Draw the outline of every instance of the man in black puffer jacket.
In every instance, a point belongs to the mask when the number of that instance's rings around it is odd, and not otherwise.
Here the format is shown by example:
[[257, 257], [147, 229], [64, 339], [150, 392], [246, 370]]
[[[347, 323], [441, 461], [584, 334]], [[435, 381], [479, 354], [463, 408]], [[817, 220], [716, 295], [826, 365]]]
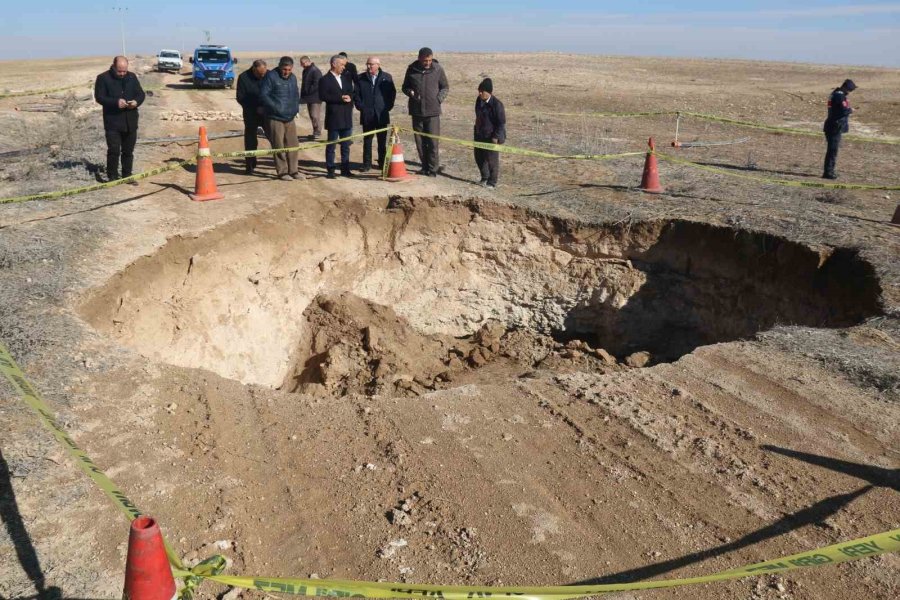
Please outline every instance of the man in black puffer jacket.
[[[442, 67], [433, 57], [431, 48], [423, 47], [418, 54], [418, 60], [408, 66], [402, 86], [402, 92], [409, 97], [408, 111], [411, 117], [414, 131], [440, 136], [440, 126], [441, 105], [449, 93], [449, 83]], [[417, 151], [422, 167], [421, 174], [434, 177], [440, 171], [439, 144], [438, 139], [415, 135]]]
[[[294, 147], [298, 146], [296, 126], [294, 119], [299, 112], [300, 96], [297, 78], [292, 72], [293, 66], [293, 58], [284, 55], [279, 61], [278, 68], [268, 72], [261, 83], [260, 98], [265, 109], [268, 122], [268, 132], [273, 149]], [[276, 175], [282, 180], [305, 179], [298, 171], [298, 152], [295, 150], [290, 152], [275, 154]]]
[[[504, 104], [493, 95], [493, 86], [491, 78], [485, 78], [478, 87], [478, 96], [475, 107], [474, 141], [483, 143], [502, 144], [506, 142], [506, 118]], [[500, 167], [500, 151], [475, 148], [474, 152], [475, 160], [481, 174], [480, 185], [490, 188], [495, 188], [498, 182]]]
[[[268, 137], [267, 121], [265, 117], [265, 111], [260, 98], [260, 89], [262, 81], [268, 71], [266, 62], [260, 58], [253, 62], [251, 67], [239, 75], [236, 87], [236, 100], [242, 107], [242, 113], [244, 125], [244, 149], [248, 151], [256, 150], [258, 146], [258, 128], [262, 127]], [[248, 155], [245, 159], [246, 174], [252, 174], [257, 164], [257, 157]]]
[[107, 161], [106, 172], [109, 181], [119, 179], [119, 160], [121, 155], [122, 178], [133, 175], [133, 154], [137, 138], [138, 120], [138, 107], [145, 101], [145, 94], [135, 74], [128, 71], [128, 59], [123, 56], [116, 56], [110, 69], [97, 76], [94, 89], [95, 101], [103, 107], [103, 118], [107, 149]]

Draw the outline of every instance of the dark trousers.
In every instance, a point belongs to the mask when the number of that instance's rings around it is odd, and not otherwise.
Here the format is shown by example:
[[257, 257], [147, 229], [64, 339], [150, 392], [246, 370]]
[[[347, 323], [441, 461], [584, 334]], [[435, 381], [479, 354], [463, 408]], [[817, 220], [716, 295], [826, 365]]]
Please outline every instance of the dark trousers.
[[[264, 115], [261, 115], [254, 112], [243, 112], [244, 132], [244, 149], [250, 151], [258, 149], [258, 135], [257, 131], [258, 127], [262, 127], [268, 139], [269, 136], [268, 131], [268, 122]], [[255, 169], [257, 165], [257, 157], [245, 157], [245, 161], [247, 169]]]
[[[369, 168], [372, 164], [372, 154], [373, 138], [377, 138], [377, 146], [378, 162], [379, 168], [383, 168], [386, 152], [387, 130], [374, 135], [366, 136], [363, 140], [363, 162], [364, 168]], [[368, 126], [363, 125], [363, 133], [383, 128], [375, 125]]]
[[[428, 138], [423, 136], [415, 135], [415, 140], [417, 151], [423, 170], [430, 172], [437, 172], [440, 166], [439, 155], [439, 141], [436, 139]], [[440, 117], [420, 117], [412, 116], [412, 123], [414, 131], [426, 133], [434, 135], [440, 135]]]
[[[481, 180], [493, 185], [497, 185], [500, 171], [500, 152], [496, 151], [487, 150], [479, 148], [474, 148], [474, 155], [476, 163], [480, 172]], [[492, 139], [479, 139], [475, 138], [476, 142], [492, 143]]]
[[137, 129], [125, 132], [106, 130], [105, 134], [107, 146], [107, 161], [106, 172], [109, 179], [112, 180], [119, 179], [119, 160], [121, 156], [121, 177], [130, 177], [133, 173], [133, 160], [134, 152], [137, 136]]
[[827, 149], [824, 164], [824, 175], [830, 176], [834, 176], [835, 174], [836, 163], [842, 136], [842, 132], [838, 131], [836, 132], [826, 132], [825, 134], [827, 145]]
[[[341, 155], [341, 165], [342, 171], [349, 170], [350, 154], [350, 141], [345, 141], [340, 143]], [[327, 140], [330, 142], [342, 138], [349, 137], [352, 133], [352, 128], [347, 129], [332, 129], [328, 130]], [[335, 148], [336, 144], [330, 144], [326, 146], [326, 167], [330, 170], [335, 169]]]

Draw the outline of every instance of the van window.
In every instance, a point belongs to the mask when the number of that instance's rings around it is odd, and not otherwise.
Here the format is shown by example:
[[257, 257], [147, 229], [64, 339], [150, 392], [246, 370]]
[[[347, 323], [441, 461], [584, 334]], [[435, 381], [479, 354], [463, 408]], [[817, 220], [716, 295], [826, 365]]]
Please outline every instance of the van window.
[[179, 58], [180, 54], [176, 52], [167, 51], [163, 51], [159, 53], [160, 58], [161, 57], [172, 58]]
[[226, 62], [230, 60], [230, 54], [228, 50], [206, 49], [201, 49], [197, 51], [197, 61], [202, 62]]

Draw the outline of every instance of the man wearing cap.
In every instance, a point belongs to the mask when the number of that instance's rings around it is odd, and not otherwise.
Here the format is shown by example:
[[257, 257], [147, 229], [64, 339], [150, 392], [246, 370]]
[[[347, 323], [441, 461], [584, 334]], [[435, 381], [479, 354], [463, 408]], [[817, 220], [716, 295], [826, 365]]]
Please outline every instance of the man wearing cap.
[[843, 82], [841, 86], [833, 91], [828, 102], [828, 114], [823, 126], [823, 130], [826, 138], [827, 148], [824, 165], [824, 172], [822, 177], [828, 179], [837, 179], [835, 168], [842, 134], [849, 131], [849, 117], [853, 111], [849, 104], [848, 95], [858, 87], [852, 80], [848, 79]]
[[[379, 57], [372, 56], [367, 59], [365, 73], [359, 75], [357, 82], [358, 93], [355, 99], [357, 109], [360, 113], [360, 123], [363, 128], [363, 133], [387, 127], [390, 123], [390, 111], [393, 109], [396, 97], [396, 89], [391, 75], [381, 69]], [[364, 172], [369, 170], [372, 164], [372, 138], [377, 137], [378, 165], [382, 170], [386, 159], [386, 130], [374, 135], [366, 136], [363, 141], [363, 165], [360, 170]]]
[[[506, 137], [506, 117], [503, 103], [493, 95], [493, 86], [491, 78], [486, 78], [478, 85], [478, 97], [475, 104], [474, 140], [478, 142], [496, 144], [504, 144]], [[474, 152], [475, 160], [480, 172], [481, 177], [479, 185], [490, 188], [496, 188], [498, 182], [500, 166], [500, 151], [483, 149], [475, 147]]]
[[136, 75], [128, 70], [129, 62], [125, 56], [116, 56], [110, 68], [96, 77], [94, 92], [94, 97], [97, 103], [102, 105], [103, 121], [107, 146], [106, 174], [109, 181], [119, 180], [119, 162], [121, 157], [121, 177], [126, 178], [132, 175], [134, 150], [137, 138], [138, 120], [138, 107], [145, 101], [145, 94]]
[[[248, 151], [258, 150], [258, 128], [262, 127], [266, 132], [268, 124], [265, 117], [265, 111], [260, 98], [260, 86], [268, 70], [266, 61], [258, 59], [253, 61], [252, 66], [239, 75], [236, 87], [236, 100], [241, 105], [244, 125], [244, 149]], [[245, 170], [248, 175], [252, 174], [257, 165], [257, 157], [248, 155], [245, 159]]]
[[[449, 84], [443, 68], [433, 56], [433, 50], [424, 46], [419, 51], [417, 60], [408, 66], [402, 86], [402, 92], [409, 97], [408, 109], [411, 116], [414, 131], [436, 136], [440, 136], [440, 125], [441, 105], [449, 93]], [[435, 177], [440, 170], [439, 151], [439, 143], [437, 139], [420, 135], [415, 135], [416, 148], [422, 167], [420, 174]]]
[[[265, 108], [271, 145], [273, 149], [298, 147], [298, 142], [295, 119], [299, 112], [300, 98], [298, 82], [293, 72], [293, 58], [284, 55], [279, 61], [278, 68], [270, 71], [264, 77], [260, 87], [260, 99]], [[275, 154], [276, 175], [282, 180], [305, 179], [298, 171], [298, 150]]]

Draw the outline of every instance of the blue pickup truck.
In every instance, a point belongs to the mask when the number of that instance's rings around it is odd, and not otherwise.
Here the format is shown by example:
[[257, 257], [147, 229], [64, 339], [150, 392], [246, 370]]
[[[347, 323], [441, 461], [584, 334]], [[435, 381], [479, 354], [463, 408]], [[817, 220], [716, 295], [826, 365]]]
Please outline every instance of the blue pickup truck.
[[190, 59], [193, 66], [192, 73], [193, 86], [197, 88], [204, 87], [233, 87], [235, 82], [234, 66], [238, 61], [227, 46], [206, 44], [198, 46]]

